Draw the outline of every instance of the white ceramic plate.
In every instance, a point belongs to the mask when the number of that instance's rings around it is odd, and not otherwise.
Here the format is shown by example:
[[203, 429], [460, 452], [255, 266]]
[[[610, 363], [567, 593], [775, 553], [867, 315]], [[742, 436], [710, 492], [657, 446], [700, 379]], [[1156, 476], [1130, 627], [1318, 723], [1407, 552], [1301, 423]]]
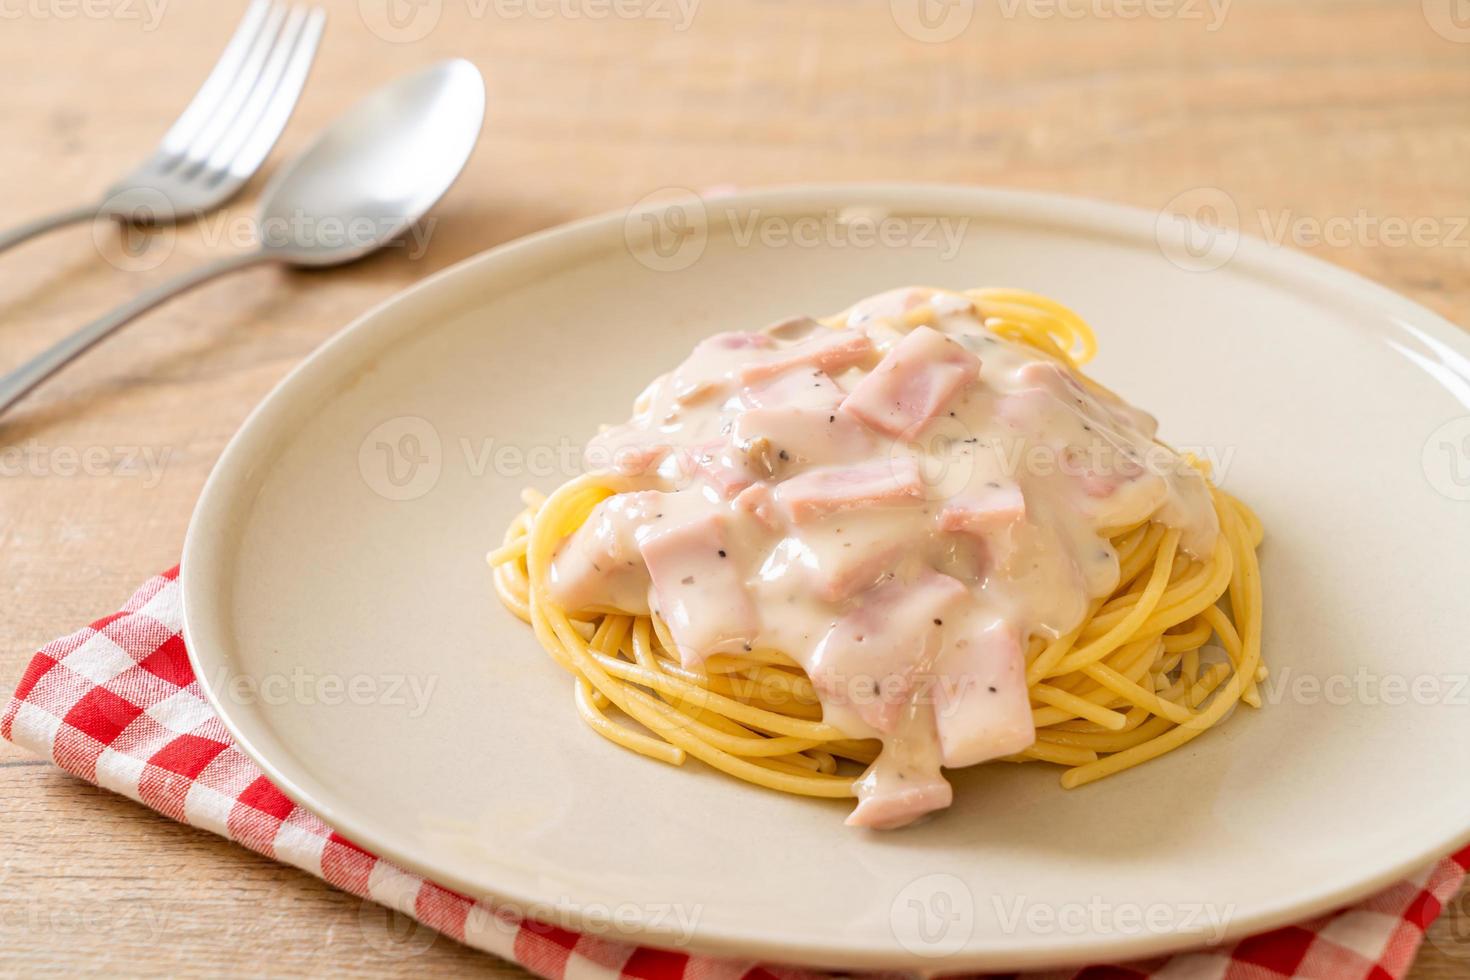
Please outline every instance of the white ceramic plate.
[[[442, 273], [363, 317], [294, 372], [258, 409], [224, 453], [192, 520], [182, 574], [194, 666], [232, 732], [282, 789], [360, 844], [444, 884], [618, 938], [833, 967], [1014, 969], [1136, 957], [1277, 926], [1362, 896], [1470, 838], [1465, 587], [1470, 578], [1470, 346], [1453, 326], [1414, 304], [1333, 267], [1254, 241], [1174, 239], [1173, 223], [1115, 206], [1011, 192], [889, 185], [754, 192], [676, 213], [657, 243], [642, 216], [609, 215], [513, 242]], [[1091, 320], [1102, 342], [1096, 375], [1160, 417], [1165, 438], [1218, 453], [1227, 484], [1265, 519], [1266, 658], [1275, 672], [1264, 711], [1245, 711], [1164, 760], [1069, 794], [1050, 767], [997, 765], [956, 774], [956, 805], [928, 824], [882, 835], [842, 827], [847, 804], [777, 796], [689, 764], [680, 771], [626, 752], [592, 734], [575, 716], [569, 680], [494, 598], [482, 554], [497, 542], [525, 484], [551, 490], [598, 421], [623, 419], [635, 394], [707, 333], [835, 309], [872, 292], [912, 284], [1021, 286], [1061, 299]]]

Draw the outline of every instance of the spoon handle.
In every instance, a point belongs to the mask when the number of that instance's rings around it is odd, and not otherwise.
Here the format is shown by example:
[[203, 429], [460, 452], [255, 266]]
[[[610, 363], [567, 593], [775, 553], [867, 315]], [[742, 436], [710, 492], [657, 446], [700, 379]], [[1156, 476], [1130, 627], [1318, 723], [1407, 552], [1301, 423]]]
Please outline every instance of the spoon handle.
[[101, 206], [99, 202], [74, 207], [30, 220], [25, 223], [0, 233], [0, 252], [47, 231], [67, 225], [95, 218]]
[[143, 293], [104, 316], [81, 328], [12, 371], [0, 377], [0, 414], [43, 380], [101, 340], [136, 317], [172, 297], [195, 287], [217, 276], [269, 260], [270, 256], [261, 249], [239, 255], [227, 257], [194, 269]]

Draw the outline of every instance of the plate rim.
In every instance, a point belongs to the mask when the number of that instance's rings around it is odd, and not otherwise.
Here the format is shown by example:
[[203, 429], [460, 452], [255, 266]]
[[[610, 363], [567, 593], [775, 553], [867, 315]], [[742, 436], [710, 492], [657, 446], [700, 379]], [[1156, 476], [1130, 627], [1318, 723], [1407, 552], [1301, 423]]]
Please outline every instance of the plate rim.
[[[545, 905], [538, 896], [488, 890], [447, 869], [425, 867], [349, 814], [308, 792], [251, 739], [214, 687], [201, 651], [219, 634], [219, 622], [205, 622], [197, 612], [228, 579], [223, 570], [235, 552], [211, 542], [206, 526], [234, 499], [229, 485], [250, 468], [252, 443], [317, 375], [331, 376], [337, 356], [400, 308], [415, 306], [497, 264], [551, 249], [572, 251], [624, 225], [637, 204], [560, 224], [497, 245], [453, 263], [377, 303], [340, 328], [288, 372], [247, 415], [213, 465], [188, 523], [178, 578], [183, 608], [183, 633], [190, 662], [205, 697], [240, 748], [286, 796], [359, 846], [430, 881], [509, 908], [553, 909], [557, 926], [584, 931], [596, 928], [596, 920], [579, 916], [574, 905]], [[645, 922], [616, 941], [677, 948], [686, 952], [840, 968], [933, 970], [1025, 970], [1137, 959], [1198, 948], [1206, 938], [1204, 928], [1156, 934], [1044, 938], [1027, 947], [973, 945], [940, 960], [904, 952], [894, 943], [854, 949], [847, 943], [771, 939], [700, 925], [691, 937]], [[1049, 224], [1134, 240], [1151, 224], [1157, 243], [1163, 212], [1073, 195], [1019, 189], [946, 183], [878, 181], [805, 183], [756, 188], [708, 200], [736, 210], [770, 208], [789, 215], [847, 206], [892, 207], [904, 213], [1023, 217], [1028, 224]], [[1242, 233], [1228, 262], [1248, 262], [1273, 278], [1348, 288], [1470, 361], [1470, 336], [1440, 314], [1360, 274], [1310, 255]], [[1318, 882], [1307, 892], [1232, 917], [1217, 942], [1224, 943], [1327, 913], [1376, 892], [1470, 842], [1469, 819], [1463, 827], [1444, 832], [1369, 875], [1344, 873]]]

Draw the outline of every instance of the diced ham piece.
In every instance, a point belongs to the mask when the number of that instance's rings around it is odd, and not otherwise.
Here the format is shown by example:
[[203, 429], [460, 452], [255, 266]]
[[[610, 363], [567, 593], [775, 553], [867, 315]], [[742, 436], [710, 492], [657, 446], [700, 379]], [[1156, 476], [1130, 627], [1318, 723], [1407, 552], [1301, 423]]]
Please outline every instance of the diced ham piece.
[[766, 350], [775, 346], [770, 337], [762, 333], [740, 332], [725, 332], [706, 339], [696, 349], [707, 345], [708, 349], [729, 351], [734, 350]]
[[1057, 420], [1065, 417], [1059, 413], [1067, 412], [1067, 406], [1048, 390], [1041, 388], [1029, 388], [1005, 394], [995, 401], [995, 416], [1028, 439], [1026, 446], [1032, 445], [1035, 434], [1056, 431]]
[[1045, 360], [1028, 361], [1017, 370], [1016, 376], [1025, 385], [1044, 389], [1059, 393], [1066, 391], [1081, 394], [1085, 391], [1081, 384], [1071, 373], [1064, 370], [1059, 364]]
[[1104, 475], [1093, 473], [1081, 474], [1080, 481], [1083, 490], [1090, 497], [1096, 499], [1104, 499], [1112, 496], [1123, 482], [1115, 475]]
[[1105, 392], [1087, 388], [1074, 373], [1053, 362], [1044, 360], [1029, 362], [1017, 370], [1017, 377], [1023, 384], [1051, 392], [1068, 404], [1084, 408], [1089, 414], [1100, 415], [1124, 429], [1131, 429], [1151, 440], [1157, 431], [1157, 420], [1147, 412], [1128, 404]]
[[561, 605], [574, 612], [608, 612], [647, 613], [649, 578], [636, 538], [638, 527], [660, 512], [666, 495], [652, 491], [614, 495], [598, 504], [583, 524], [559, 546], [552, 560], [549, 581], [550, 594]]
[[780, 518], [776, 508], [774, 493], [767, 483], [755, 483], [739, 492], [732, 503], [738, 511], [753, 515], [767, 530], [774, 530], [780, 527]]
[[728, 381], [732, 362], [743, 357], [755, 356], [754, 352], [776, 348], [776, 343], [769, 337], [759, 333], [728, 332], [712, 336], [700, 342], [689, 356], [672, 374], [673, 393], [680, 403], [691, 403], [713, 393]]
[[778, 501], [792, 520], [799, 523], [815, 520], [832, 513], [859, 508], [917, 502], [923, 497], [923, 488], [917, 464], [910, 456], [895, 456], [889, 459], [873, 461], [849, 467], [815, 469], [783, 482], [777, 486]]
[[902, 542], [885, 542], [882, 547], [872, 548], [827, 549], [816, 555], [815, 565], [812, 569], [812, 576], [819, 596], [830, 603], [843, 601], [872, 586], [881, 577], [892, 570], [895, 563], [905, 550]]
[[909, 785], [899, 790], [877, 793], [864, 797], [844, 821], [847, 826], [879, 830], [889, 830], [908, 825], [925, 814], [950, 806], [953, 799], [953, 788], [939, 775], [933, 774], [915, 779], [915, 785]]
[[939, 514], [937, 525], [941, 531], [963, 536], [965, 542], [951, 553], [971, 577], [981, 578], [997, 570], [1010, 570], [1018, 552], [1019, 537], [1015, 533], [1027, 518], [1025, 503], [1020, 486], [1003, 478], [997, 478], [949, 500]]
[[685, 475], [699, 479], [714, 490], [720, 500], [730, 500], [766, 475], [756, 467], [747, 455], [724, 443], [717, 443], [710, 446], [699, 448], [690, 453], [682, 468]]
[[912, 580], [893, 579], [864, 594], [853, 609], [833, 626], [816, 651], [810, 672], [814, 686], [828, 700], [850, 705], [864, 722], [880, 734], [893, 734], [912, 697], [919, 675], [931, 673], [943, 639], [943, 618], [970, 596], [963, 583], [925, 568]]
[[852, 390], [842, 404], [842, 410], [852, 414], [874, 429], [892, 436], [908, 433], [941, 413], [948, 402], [963, 388], [977, 379], [980, 368], [979, 358], [952, 339], [927, 326], [919, 326], [909, 333], [892, 348], [873, 372], [864, 377]]
[[944, 766], [953, 768], [973, 765], [1026, 750], [1036, 739], [1025, 672], [1025, 659], [1019, 637], [1011, 624], [1002, 620], [949, 640], [937, 666], [943, 682], [936, 686], [934, 712]]
[[750, 407], [763, 408], [797, 406], [834, 411], [844, 398], [844, 393], [825, 372], [815, 368], [799, 367], [782, 372], [751, 386], [742, 393], [742, 398]]
[[584, 454], [584, 460], [590, 470], [609, 469], [623, 476], [646, 476], [656, 473], [660, 464], [669, 454], [672, 448], [668, 442], [647, 441], [638, 439], [624, 427], [617, 427], [600, 434], [589, 441]]
[[641, 541], [641, 552], [651, 578], [657, 609], [675, 640], [681, 661], [686, 667], [695, 668], [713, 653], [738, 651], [753, 641], [758, 631], [758, 618], [736, 561], [730, 551], [726, 531], [727, 515], [714, 513], [648, 533]]
[[869, 337], [856, 331], [843, 329], [826, 332], [781, 349], [769, 358], [745, 365], [741, 370], [741, 382], [751, 384], [798, 367], [808, 367], [831, 373], [862, 363], [870, 357], [874, 349]]
[[938, 523], [942, 531], [964, 533], [979, 537], [1004, 529], [1026, 518], [1025, 500], [1020, 487], [1013, 482], [1002, 482], [998, 480], [987, 483], [974, 492], [950, 500], [940, 513]]
[[787, 568], [800, 567], [805, 573], [806, 584], [814, 590], [818, 598], [828, 602], [842, 602], [878, 584], [880, 580], [891, 577], [909, 546], [908, 542], [878, 535], [849, 540], [852, 536], [834, 532], [834, 528], [825, 528], [825, 533], [783, 538], [761, 571], [779, 575]]
[[787, 405], [767, 408], [753, 408], [738, 415], [731, 437], [739, 447], [755, 447], [764, 455], [773, 457], [771, 472], [774, 476], [790, 465], [829, 465], [858, 460], [872, 455], [872, 438], [864, 428], [850, 417], [839, 413], [835, 408]]

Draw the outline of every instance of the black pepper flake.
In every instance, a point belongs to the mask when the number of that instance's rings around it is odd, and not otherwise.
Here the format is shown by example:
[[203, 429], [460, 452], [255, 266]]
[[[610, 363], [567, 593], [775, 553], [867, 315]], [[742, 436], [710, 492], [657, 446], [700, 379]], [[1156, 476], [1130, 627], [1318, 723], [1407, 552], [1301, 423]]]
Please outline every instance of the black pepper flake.
[[727, 551], [721, 548], [718, 552], [718, 556], [721, 558], [727, 558]]
[[989, 686], [988, 689], [990, 693], [997, 693], [997, 688], [994, 686]]
[[751, 644], [747, 642], [742, 644], [744, 651], [748, 652], [753, 649]]
[[829, 423], [831, 423], [835, 422], [835, 415], [829, 415]]
[[787, 451], [783, 449], [778, 452], [778, 458], [785, 462], [790, 459], [789, 455]]
[[943, 626], [943, 621], [939, 618], [935, 618], [933, 621], [936, 626]]

